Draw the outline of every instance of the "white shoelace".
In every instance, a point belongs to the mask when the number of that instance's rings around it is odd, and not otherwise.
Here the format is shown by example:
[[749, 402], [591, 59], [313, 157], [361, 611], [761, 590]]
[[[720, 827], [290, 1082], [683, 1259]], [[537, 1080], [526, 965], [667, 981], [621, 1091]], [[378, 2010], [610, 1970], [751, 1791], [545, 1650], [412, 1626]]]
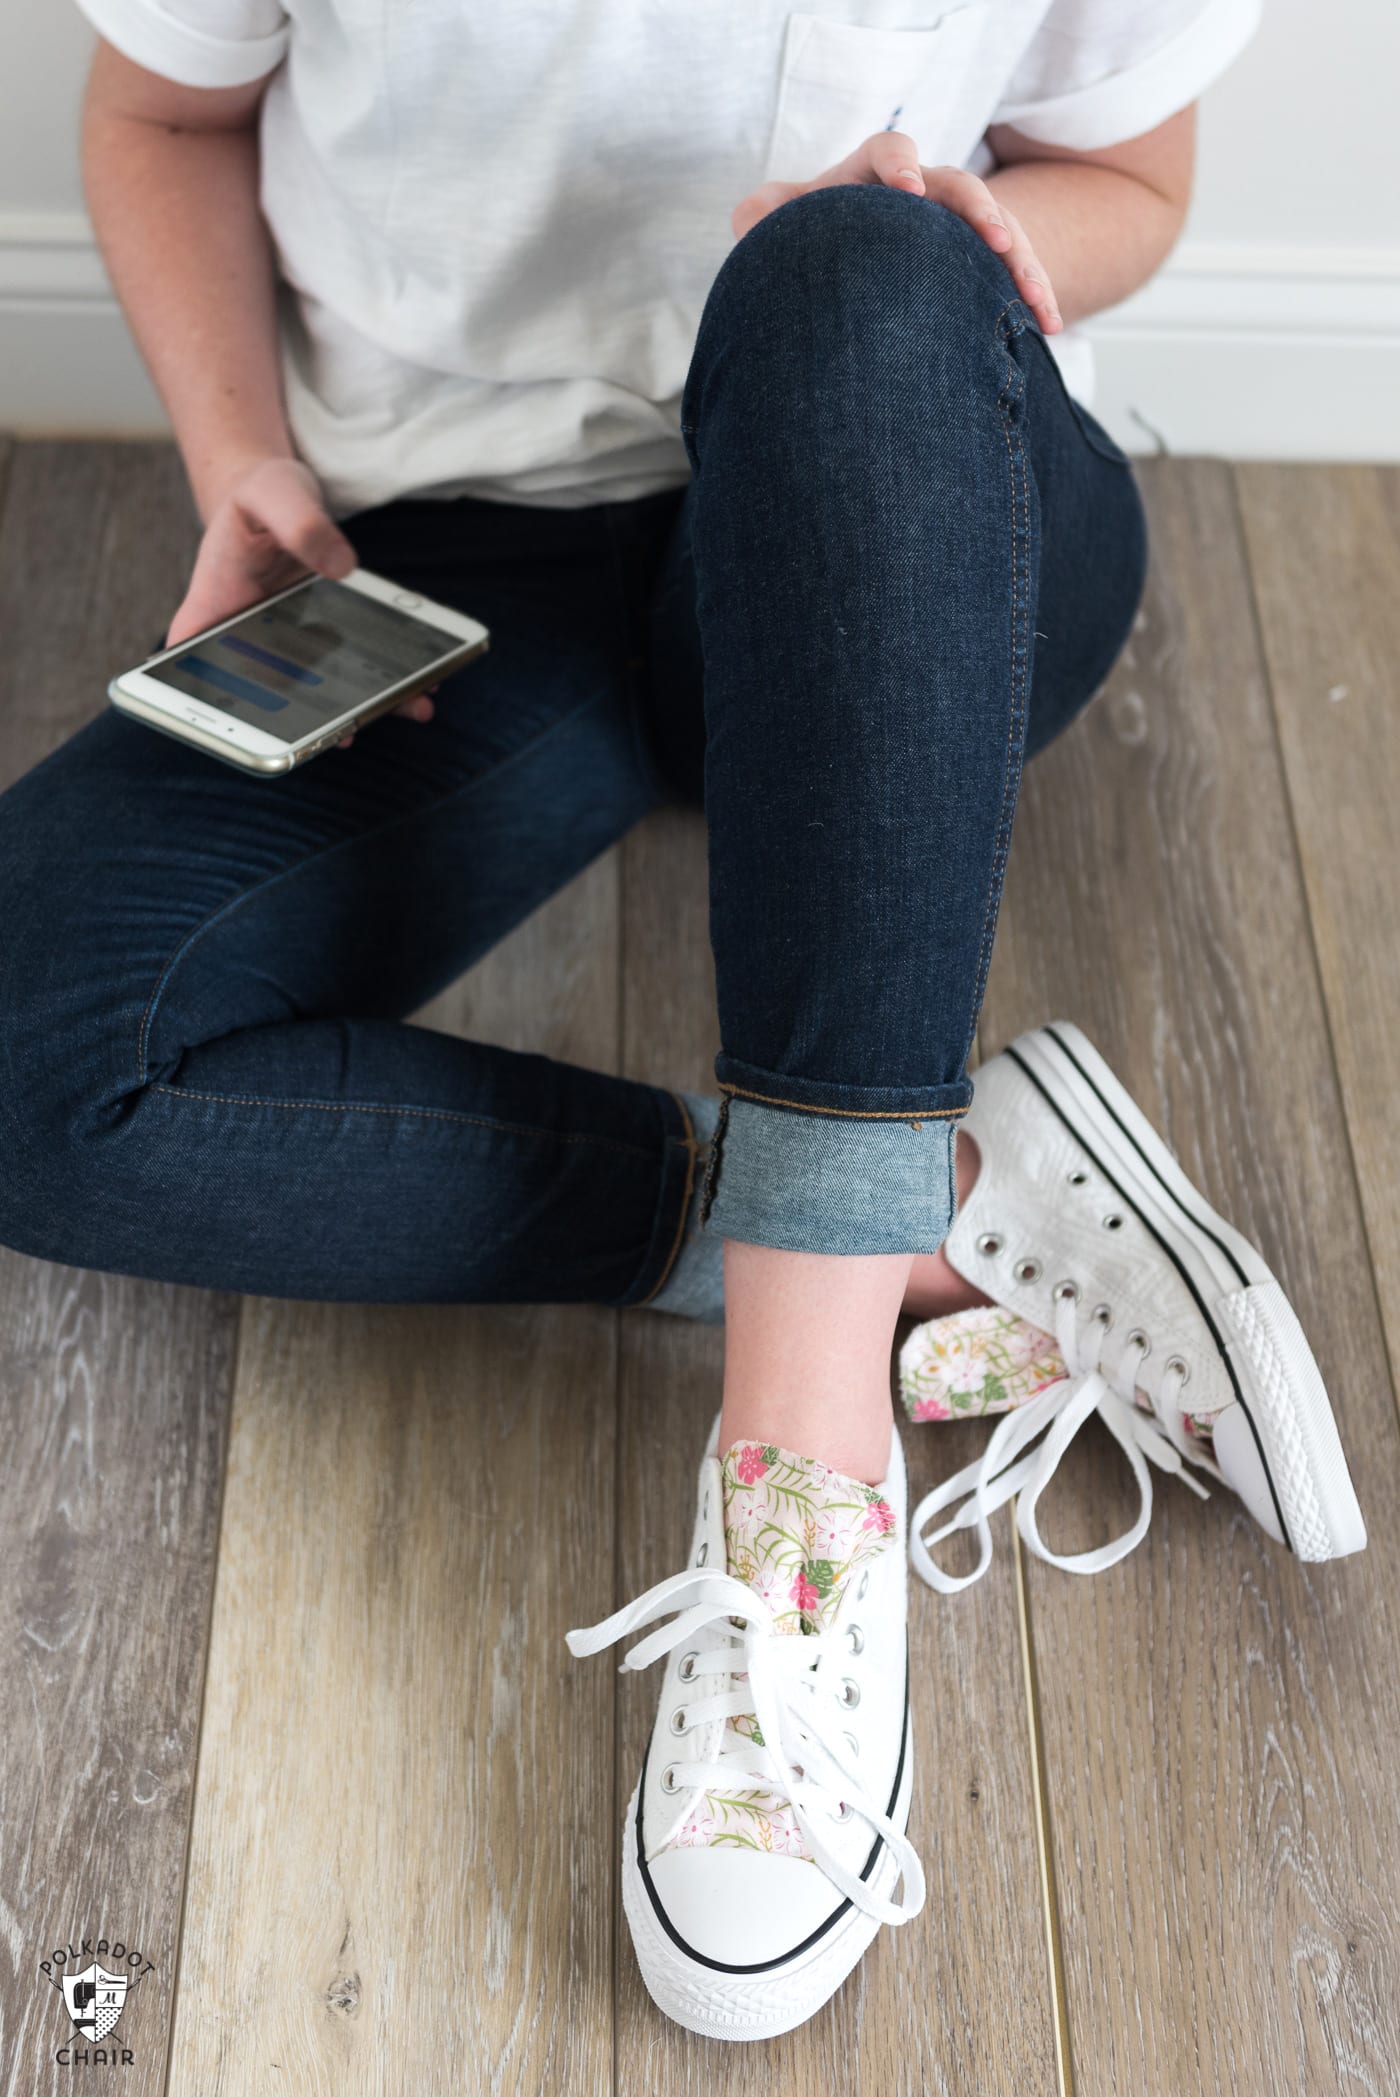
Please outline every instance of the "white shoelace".
[[[672, 1622], [646, 1636], [625, 1655], [619, 1671], [642, 1669], [683, 1643], [696, 1648], [691, 1673], [718, 1677], [724, 1686], [686, 1706], [686, 1729], [752, 1712], [764, 1744], [736, 1735], [713, 1760], [684, 1761], [685, 1790], [726, 1791], [756, 1787], [789, 1801], [811, 1857], [836, 1888], [863, 1912], [885, 1923], [903, 1923], [918, 1914], [925, 1900], [925, 1881], [918, 1855], [907, 1839], [865, 1794], [847, 1756], [834, 1747], [845, 1708], [831, 1684], [840, 1667], [841, 1634], [779, 1632], [770, 1606], [753, 1589], [729, 1574], [697, 1566], [666, 1578], [597, 1625], [567, 1632], [568, 1649], [578, 1658], [598, 1652], [656, 1617], [679, 1611]], [[887, 1900], [843, 1864], [825, 1843], [817, 1816], [847, 1819], [853, 1812], [884, 1840], [901, 1868], [904, 1902]], [[733, 1681], [742, 1670], [748, 1683]]]
[[[1107, 1325], [1094, 1318], [1081, 1322], [1076, 1315], [1076, 1296], [1064, 1292], [1055, 1299], [1056, 1336], [1067, 1373], [1026, 1404], [1003, 1414], [981, 1457], [924, 1496], [910, 1523], [910, 1550], [914, 1566], [928, 1585], [945, 1594], [960, 1591], [985, 1574], [993, 1557], [989, 1515], [1018, 1494], [1016, 1523], [1025, 1545], [1045, 1562], [1074, 1573], [1091, 1574], [1118, 1562], [1140, 1542], [1148, 1527], [1153, 1502], [1149, 1462], [1181, 1479], [1203, 1499], [1209, 1492], [1184, 1466], [1189, 1463], [1218, 1477], [1216, 1467], [1187, 1437], [1178, 1408], [1165, 1398], [1166, 1416], [1147, 1415], [1132, 1399], [1133, 1375], [1145, 1348], [1126, 1354], [1112, 1384], [1100, 1364]], [[1036, 1507], [1066, 1448], [1087, 1418], [1097, 1411], [1126, 1455], [1140, 1492], [1140, 1512], [1128, 1531], [1108, 1544], [1077, 1554], [1057, 1555], [1044, 1544], [1036, 1522]], [[971, 1573], [950, 1576], [933, 1561], [930, 1547], [966, 1527], [977, 1531], [980, 1558]], [[923, 1534], [928, 1521], [951, 1506], [958, 1511], [928, 1535]], [[1169, 1368], [1179, 1396], [1186, 1372]], [[1046, 1429], [1044, 1442], [1027, 1454], [1021, 1454]]]

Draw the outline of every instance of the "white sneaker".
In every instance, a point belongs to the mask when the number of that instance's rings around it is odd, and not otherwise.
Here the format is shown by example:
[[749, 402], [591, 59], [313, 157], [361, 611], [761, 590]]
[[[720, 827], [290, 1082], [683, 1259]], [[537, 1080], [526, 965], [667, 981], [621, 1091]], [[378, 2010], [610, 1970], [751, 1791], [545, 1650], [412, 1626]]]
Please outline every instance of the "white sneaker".
[[[567, 1634], [574, 1655], [594, 1653], [659, 1617], [679, 1613], [626, 1654], [624, 1670], [668, 1656], [657, 1718], [624, 1826], [622, 1879], [625, 1908], [645, 1986], [663, 2012], [691, 2031], [733, 2040], [769, 2038], [803, 2023], [834, 1993], [884, 1923], [907, 1922], [924, 1904], [924, 1880], [918, 1858], [905, 1836], [912, 1781], [906, 1628], [905, 1473], [898, 1433], [893, 1434], [887, 1480], [872, 1489], [772, 1444], [742, 1443], [717, 1458], [718, 1420], [702, 1463], [689, 1569], [665, 1579], [599, 1625]], [[891, 1898], [902, 1876], [903, 1902]]]
[[[948, 1593], [984, 1573], [992, 1552], [987, 1516], [1015, 1494], [1021, 1537], [1039, 1557], [1075, 1572], [1094, 1572], [1124, 1556], [1144, 1535], [1151, 1512], [1150, 1462], [1203, 1491], [1192, 1470], [1230, 1486], [1269, 1535], [1312, 1561], [1363, 1549], [1367, 1537], [1322, 1379], [1296, 1317], [1259, 1252], [1211, 1209], [1081, 1031], [1062, 1021], [1028, 1033], [978, 1070], [966, 1126], [982, 1152], [979, 1176], [948, 1237], [946, 1252], [956, 1270], [1017, 1319], [1056, 1338], [1058, 1376], [1001, 1419], [981, 1459], [927, 1495], [915, 1513], [910, 1553], [926, 1582]], [[1068, 1442], [1093, 1411], [1101, 1415], [1134, 1469], [1142, 1499], [1138, 1519], [1124, 1536], [1096, 1550], [1059, 1558], [1044, 1545], [1036, 1523], [1036, 1505]], [[956, 1529], [970, 1527], [979, 1535], [980, 1557], [974, 1572], [957, 1579], [937, 1567], [928, 1548]], [[955, 1506], [959, 1509], [926, 1537], [931, 1518]]]

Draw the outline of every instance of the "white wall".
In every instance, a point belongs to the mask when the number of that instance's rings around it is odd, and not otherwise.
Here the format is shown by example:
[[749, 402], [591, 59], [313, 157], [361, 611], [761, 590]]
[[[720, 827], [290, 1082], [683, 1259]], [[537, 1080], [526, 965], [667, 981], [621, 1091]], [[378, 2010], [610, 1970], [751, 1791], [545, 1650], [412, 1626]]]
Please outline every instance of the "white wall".
[[0, 213], [6, 221], [14, 213], [81, 210], [76, 138], [81, 87], [94, 39], [83, 15], [67, 0], [0, 0]]
[[[1092, 325], [1099, 348], [1098, 414], [1127, 446], [1250, 456], [1400, 459], [1400, 130], [1393, 109], [1400, 72], [1400, 7], [1387, 0], [1269, 0], [1257, 39], [1203, 103], [1200, 181], [1187, 232], [1171, 263], [1147, 290]], [[0, 426], [32, 431], [151, 431], [165, 422], [109, 292], [83, 216], [76, 145], [78, 104], [92, 33], [69, 0], [0, 0]]]
[[1198, 187], [1184, 237], [1169, 265], [1147, 289], [1091, 326], [1099, 347], [1099, 389], [1094, 410], [1129, 449], [1154, 449], [1149, 427], [1174, 451], [1216, 452], [1236, 456], [1400, 459], [1400, 127], [1393, 108], [1400, 75], [1400, 7], [1387, 0], [1265, 0], [1264, 23], [1246, 52], [1202, 101]]

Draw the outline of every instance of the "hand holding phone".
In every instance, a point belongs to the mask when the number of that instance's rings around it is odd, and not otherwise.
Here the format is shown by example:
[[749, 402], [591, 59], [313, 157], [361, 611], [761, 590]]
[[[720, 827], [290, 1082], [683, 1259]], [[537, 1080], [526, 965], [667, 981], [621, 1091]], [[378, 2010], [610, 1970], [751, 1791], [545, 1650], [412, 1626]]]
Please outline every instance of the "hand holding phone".
[[[329, 516], [319, 483], [307, 464], [289, 455], [277, 454], [255, 459], [224, 480], [208, 518], [186, 594], [171, 622], [164, 645], [173, 646], [270, 596], [309, 571], [336, 580], [348, 575], [356, 564], [355, 549]], [[395, 710], [421, 723], [433, 718], [432, 697], [424, 691], [401, 702]], [[353, 741], [353, 731], [342, 738], [342, 747]]]
[[485, 650], [490, 636], [482, 623], [361, 568], [354, 568], [340, 580], [310, 575], [158, 653], [110, 682], [112, 704], [142, 722], [247, 771], [274, 775], [300, 765]]
[[165, 645], [172, 646], [214, 626], [311, 572], [338, 580], [356, 566], [355, 550], [327, 513], [320, 485], [308, 465], [290, 456], [269, 456], [255, 460], [226, 480], [208, 516], [187, 591], [170, 624]]

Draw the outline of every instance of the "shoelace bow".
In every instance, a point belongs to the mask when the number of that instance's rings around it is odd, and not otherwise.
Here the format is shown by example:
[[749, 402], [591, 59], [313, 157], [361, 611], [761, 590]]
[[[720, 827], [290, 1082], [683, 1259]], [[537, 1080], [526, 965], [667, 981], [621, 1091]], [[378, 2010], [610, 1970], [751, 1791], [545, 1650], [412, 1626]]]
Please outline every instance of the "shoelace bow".
[[[1107, 1325], [1094, 1318], [1081, 1322], [1076, 1313], [1077, 1292], [1056, 1295], [1054, 1329], [1067, 1373], [1029, 1402], [1002, 1415], [981, 1457], [925, 1495], [910, 1523], [910, 1555], [923, 1580], [940, 1592], [954, 1594], [985, 1574], [993, 1557], [989, 1516], [1017, 1494], [1016, 1526], [1027, 1547], [1048, 1564], [1086, 1575], [1115, 1564], [1142, 1541], [1151, 1517], [1152, 1485], [1148, 1463], [1177, 1476], [1203, 1499], [1209, 1491], [1184, 1466], [1189, 1463], [1218, 1477], [1215, 1465], [1187, 1440], [1179, 1409], [1166, 1399], [1167, 1417], [1146, 1414], [1132, 1399], [1134, 1373], [1145, 1352], [1145, 1343], [1124, 1357], [1112, 1384], [1100, 1364]], [[1035, 1518], [1038, 1502], [1074, 1435], [1096, 1411], [1126, 1455], [1140, 1492], [1140, 1511], [1129, 1531], [1107, 1544], [1078, 1554], [1056, 1555], [1043, 1541]], [[956, 1531], [972, 1527], [978, 1536], [979, 1558], [974, 1570], [960, 1577], [948, 1574], [933, 1561], [930, 1548]], [[955, 1514], [926, 1536], [924, 1527], [934, 1516], [962, 1501]], [[1186, 1372], [1169, 1368], [1179, 1396]], [[1040, 1447], [1021, 1454], [1048, 1428]]]
[[[885, 1923], [902, 1923], [915, 1917], [924, 1903], [925, 1883], [919, 1857], [907, 1839], [866, 1795], [852, 1767], [826, 1735], [839, 1728], [838, 1705], [829, 1717], [823, 1708], [836, 1667], [840, 1633], [780, 1633], [772, 1610], [762, 1597], [733, 1575], [697, 1566], [666, 1578], [592, 1628], [569, 1630], [566, 1643], [577, 1658], [596, 1653], [660, 1616], [679, 1610], [673, 1621], [645, 1637], [625, 1655], [619, 1671], [642, 1669], [685, 1642], [698, 1647], [691, 1675], [713, 1675], [724, 1683], [714, 1694], [688, 1703], [686, 1730], [752, 1712], [762, 1743], [738, 1735], [713, 1759], [685, 1761], [685, 1790], [709, 1791], [757, 1788], [789, 1801], [812, 1859], [837, 1889], [863, 1912]], [[824, 1841], [812, 1808], [831, 1817], [839, 1805], [843, 1821], [853, 1812], [884, 1840], [899, 1865], [905, 1896], [901, 1904], [885, 1898], [843, 1864]]]

